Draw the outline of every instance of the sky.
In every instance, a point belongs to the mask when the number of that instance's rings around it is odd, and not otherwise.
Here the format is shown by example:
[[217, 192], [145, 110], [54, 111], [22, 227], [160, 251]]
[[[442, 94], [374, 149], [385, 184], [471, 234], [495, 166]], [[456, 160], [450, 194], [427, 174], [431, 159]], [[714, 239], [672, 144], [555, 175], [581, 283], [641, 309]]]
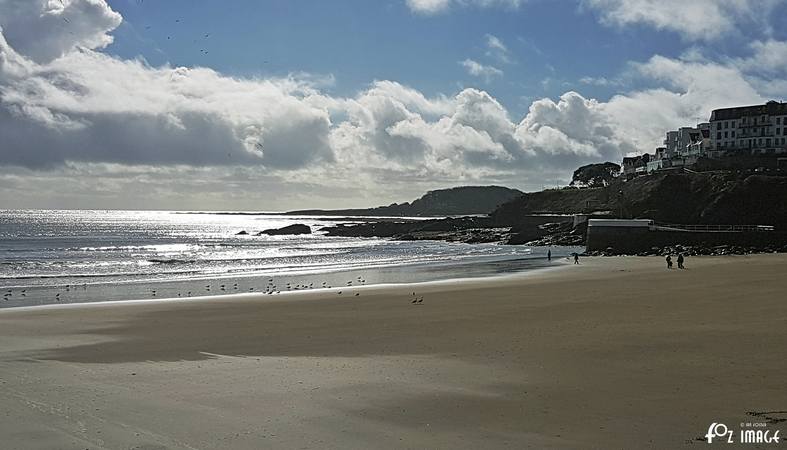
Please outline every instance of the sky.
[[413, 200], [429, 190], [464, 185], [502, 185], [529, 191], [568, 184], [576, 166], [654, 151], [667, 130], [707, 120], [712, 109], [787, 98], [787, 0], [296, 0], [0, 0], [0, 208], [244, 210], [363, 207]]

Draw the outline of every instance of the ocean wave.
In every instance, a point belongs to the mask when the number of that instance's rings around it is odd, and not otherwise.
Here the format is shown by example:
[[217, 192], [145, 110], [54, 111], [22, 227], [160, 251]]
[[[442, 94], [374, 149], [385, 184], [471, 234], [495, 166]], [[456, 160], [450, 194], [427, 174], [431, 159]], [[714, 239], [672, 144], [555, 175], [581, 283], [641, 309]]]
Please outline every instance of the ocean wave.
[[156, 264], [187, 264], [196, 263], [198, 260], [188, 259], [170, 259], [150, 258], [145, 261]]
[[198, 270], [176, 270], [171, 271], [149, 272], [124, 272], [102, 273], [71, 273], [49, 274], [14, 275], [0, 275], [0, 280], [21, 280], [44, 279], [93, 278], [126, 277], [146, 276], [157, 275], [173, 275], [196, 274], [204, 273], [204, 271]]

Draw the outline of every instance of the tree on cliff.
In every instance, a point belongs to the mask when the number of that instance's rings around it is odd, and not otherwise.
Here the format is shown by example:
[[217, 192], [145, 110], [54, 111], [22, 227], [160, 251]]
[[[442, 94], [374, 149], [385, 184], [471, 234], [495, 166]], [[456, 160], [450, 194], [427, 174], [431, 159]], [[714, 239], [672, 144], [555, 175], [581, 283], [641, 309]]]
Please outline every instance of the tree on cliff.
[[591, 187], [602, 187], [607, 186], [620, 171], [620, 165], [610, 162], [600, 163], [585, 165], [575, 170], [573, 174], [570, 186], [575, 186], [581, 184]]

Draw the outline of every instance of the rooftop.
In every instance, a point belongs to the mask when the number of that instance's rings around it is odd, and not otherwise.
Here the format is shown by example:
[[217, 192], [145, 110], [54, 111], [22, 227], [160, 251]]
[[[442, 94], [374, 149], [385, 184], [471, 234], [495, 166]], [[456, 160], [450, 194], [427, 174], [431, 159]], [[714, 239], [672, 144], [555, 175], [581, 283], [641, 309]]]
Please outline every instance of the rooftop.
[[725, 108], [713, 110], [711, 114], [710, 121], [727, 120], [734, 120], [745, 116], [768, 115], [787, 115], [787, 102], [778, 102], [773, 100], [764, 104], [758, 105]]

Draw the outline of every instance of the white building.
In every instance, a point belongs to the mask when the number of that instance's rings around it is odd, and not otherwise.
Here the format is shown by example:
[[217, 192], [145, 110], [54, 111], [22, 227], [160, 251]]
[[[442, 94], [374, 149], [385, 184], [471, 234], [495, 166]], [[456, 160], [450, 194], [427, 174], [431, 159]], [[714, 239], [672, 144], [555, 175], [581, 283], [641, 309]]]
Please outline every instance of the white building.
[[787, 102], [770, 101], [763, 105], [759, 105], [718, 109], [713, 111], [710, 118], [710, 156], [716, 157], [724, 155], [745, 154], [772, 154], [787, 153]]
[[[623, 173], [628, 176], [665, 169], [692, 166], [702, 157], [718, 158], [725, 156], [750, 155], [787, 154], [787, 102], [770, 101], [762, 105], [745, 106], [719, 109], [712, 111], [709, 122], [699, 124], [695, 127], [684, 127], [666, 132], [663, 147], [657, 148], [654, 155], [645, 154], [639, 157], [623, 158]], [[779, 166], [787, 164], [779, 162]]]
[[682, 127], [677, 130], [669, 131], [665, 134], [664, 147], [657, 148], [654, 156], [649, 162], [647, 168], [648, 172], [661, 169], [684, 166], [694, 164], [700, 156], [706, 155], [711, 147], [709, 123], [703, 123], [695, 127]]

